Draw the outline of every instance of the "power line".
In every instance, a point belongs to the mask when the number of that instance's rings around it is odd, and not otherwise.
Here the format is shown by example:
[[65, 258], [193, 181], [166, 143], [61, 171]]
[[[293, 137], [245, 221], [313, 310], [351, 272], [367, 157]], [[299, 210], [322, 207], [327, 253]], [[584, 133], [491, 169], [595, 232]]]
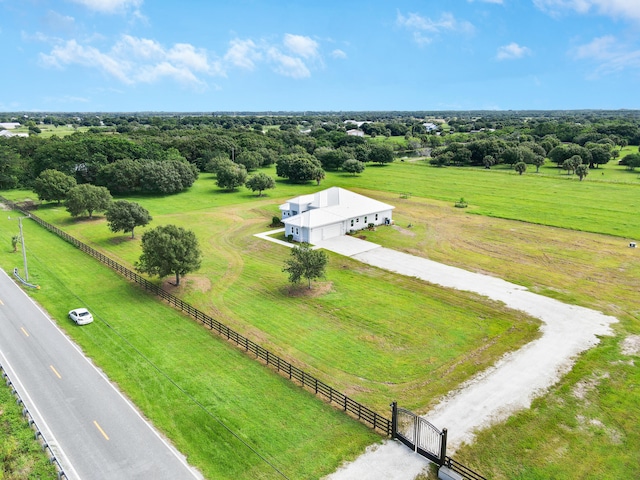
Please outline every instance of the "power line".
[[[182, 387], [167, 374], [109, 323], [101, 317], [94, 314], [94, 318], [98, 318], [102, 323], [112, 331], [162, 376], [166, 379], [204, 412], [221, 426], [270, 467], [284, 479], [291, 480], [285, 474], [253, 447], [244, 440], [221, 420], [211, 412], [198, 400], [191, 394]], [[32, 254], [32, 258], [34, 258], [40, 263], [42, 268], [50, 273], [60, 283], [64, 285], [52, 271], [46, 267], [46, 264], [39, 259], [36, 255]], [[83, 299], [74, 292], [71, 293], [82, 303], [87, 303]]]

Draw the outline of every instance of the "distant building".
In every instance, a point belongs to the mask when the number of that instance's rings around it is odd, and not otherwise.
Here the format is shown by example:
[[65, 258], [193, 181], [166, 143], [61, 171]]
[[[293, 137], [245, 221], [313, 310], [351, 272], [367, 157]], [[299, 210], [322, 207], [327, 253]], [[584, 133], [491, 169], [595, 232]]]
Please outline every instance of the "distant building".
[[357, 126], [358, 128], [362, 126], [363, 124], [368, 123], [372, 123], [369, 121], [360, 121], [350, 120], [346, 120], [342, 122], [345, 125], [349, 124], [353, 124]]
[[355, 129], [351, 129], [351, 130], [346, 131], [347, 135], [353, 136], [364, 137], [364, 135], [365, 135], [363, 131]]
[[27, 133], [14, 133], [7, 130], [0, 130], [0, 137], [8, 138], [13, 137], [27, 137], [30, 135]]
[[16, 122], [0, 122], [0, 128], [4, 128], [6, 130], [11, 130], [17, 128], [21, 126], [21, 124]]

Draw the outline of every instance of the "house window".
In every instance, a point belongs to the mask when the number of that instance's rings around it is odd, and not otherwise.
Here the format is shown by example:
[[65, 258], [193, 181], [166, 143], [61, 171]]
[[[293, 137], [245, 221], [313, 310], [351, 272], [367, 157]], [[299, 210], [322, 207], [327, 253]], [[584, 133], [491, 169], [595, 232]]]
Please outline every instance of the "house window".
[[365, 216], [364, 219], [364, 223], [367, 223], [367, 216]]
[[350, 224], [351, 227], [355, 226], [354, 225], [354, 221], [355, 220], [351, 219]]
[[297, 236], [299, 233], [299, 229], [298, 228], [294, 229], [297, 231], [295, 232]]
[[357, 218], [356, 221], [356, 223], [359, 223], [359, 218]]
[[296, 215], [299, 213], [296, 211], [292, 211], [291, 213], [292, 215]]
[[375, 221], [378, 221], [378, 214], [375, 214]]

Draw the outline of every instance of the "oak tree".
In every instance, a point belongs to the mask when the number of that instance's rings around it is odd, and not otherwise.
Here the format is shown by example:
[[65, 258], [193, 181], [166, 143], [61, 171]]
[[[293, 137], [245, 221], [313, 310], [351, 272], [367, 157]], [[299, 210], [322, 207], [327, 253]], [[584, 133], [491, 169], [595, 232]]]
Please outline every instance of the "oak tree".
[[175, 286], [179, 285], [181, 277], [200, 268], [202, 255], [194, 232], [172, 225], [163, 225], [150, 230], [143, 234], [141, 241], [143, 252], [135, 266], [137, 271], [161, 277], [171, 274], [175, 274]]

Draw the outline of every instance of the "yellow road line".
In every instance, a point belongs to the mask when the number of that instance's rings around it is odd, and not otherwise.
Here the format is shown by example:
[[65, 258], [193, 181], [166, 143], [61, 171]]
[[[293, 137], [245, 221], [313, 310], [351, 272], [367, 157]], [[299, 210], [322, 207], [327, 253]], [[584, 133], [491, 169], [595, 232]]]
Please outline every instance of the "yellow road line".
[[21, 329], [24, 335], [28, 337], [30, 336], [26, 330], [25, 331], [24, 327], [21, 327]]
[[109, 440], [109, 438], [107, 435], [97, 422], [97, 421], [93, 420], [95, 421], [93, 422], [96, 427], [100, 432], [106, 440]]
[[51, 370], [52, 370], [55, 374], [59, 379], [63, 378], [61, 376], [53, 366], [54, 365], [50, 365]]

